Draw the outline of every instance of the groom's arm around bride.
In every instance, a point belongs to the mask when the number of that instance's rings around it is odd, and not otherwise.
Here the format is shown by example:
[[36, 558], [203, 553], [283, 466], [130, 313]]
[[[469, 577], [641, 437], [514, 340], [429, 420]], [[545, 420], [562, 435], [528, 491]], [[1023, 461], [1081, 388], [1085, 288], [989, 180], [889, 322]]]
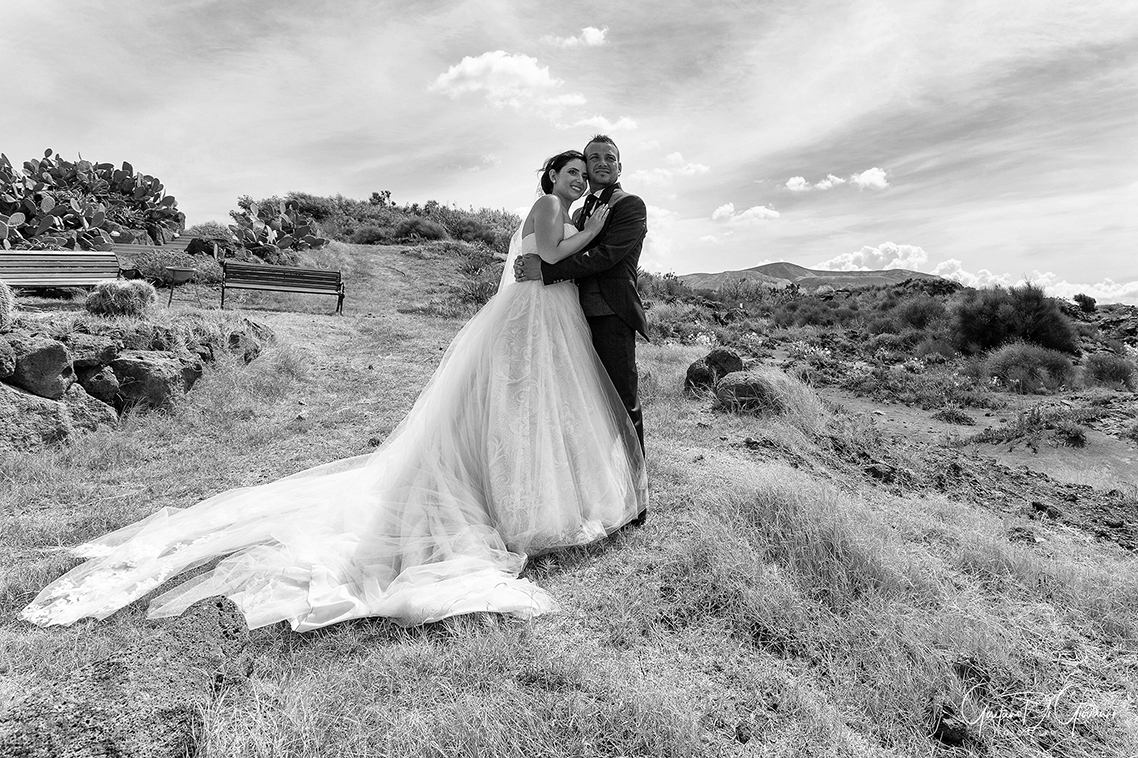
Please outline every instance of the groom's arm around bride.
[[641, 410], [638, 397], [638, 377], [635, 356], [635, 334], [648, 335], [646, 316], [636, 286], [639, 259], [647, 230], [646, 205], [640, 198], [623, 190], [618, 183], [621, 167], [618, 149], [609, 137], [598, 135], [584, 149], [590, 187], [598, 197], [586, 201], [586, 209], [608, 204], [610, 211], [603, 228], [586, 249], [554, 264], [545, 263], [535, 256], [527, 256], [516, 263], [518, 279], [541, 279], [545, 284], [574, 279], [579, 287], [581, 305], [590, 327], [594, 347], [621, 399], [635, 428], [642, 451], [644, 444]]

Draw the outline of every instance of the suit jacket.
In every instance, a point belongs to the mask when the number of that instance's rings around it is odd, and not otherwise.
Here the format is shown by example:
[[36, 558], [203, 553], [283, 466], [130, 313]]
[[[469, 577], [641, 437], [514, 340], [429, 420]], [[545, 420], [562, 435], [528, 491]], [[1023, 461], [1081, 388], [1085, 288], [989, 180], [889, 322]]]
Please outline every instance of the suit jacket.
[[609, 216], [603, 228], [586, 249], [553, 264], [542, 262], [542, 277], [545, 285], [570, 279], [576, 280], [595, 279], [602, 296], [612, 310], [633, 330], [648, 338], [648, 327], [644, 309], [636, 287], [638, 263], [647, 229], [645, 203], [637, 196], [625, 193], [611, 205]]

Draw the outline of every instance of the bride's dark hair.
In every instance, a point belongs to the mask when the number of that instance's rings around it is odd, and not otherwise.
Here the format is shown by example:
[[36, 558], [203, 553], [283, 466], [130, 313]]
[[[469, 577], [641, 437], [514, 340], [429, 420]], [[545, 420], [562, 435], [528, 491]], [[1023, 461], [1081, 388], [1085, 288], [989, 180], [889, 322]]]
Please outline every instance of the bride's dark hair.
[[574, 150], [570, 150], [558, 154], [548, 159], [543, 167], [540, 181], [540, 185], [543, 193], [548, 194], [552, 192], [553, 182], [549, 175], [550, 170], [559, 172], [566, 164], [572, 160], [580, 160], [584, 163], [584, 156], [580, 151]]

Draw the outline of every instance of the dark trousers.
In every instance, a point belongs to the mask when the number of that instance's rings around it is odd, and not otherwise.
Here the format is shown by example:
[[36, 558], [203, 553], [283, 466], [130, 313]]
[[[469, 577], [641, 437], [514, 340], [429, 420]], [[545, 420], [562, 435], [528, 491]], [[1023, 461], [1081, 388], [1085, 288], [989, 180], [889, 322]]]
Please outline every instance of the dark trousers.
[[638, 375], [635, 357], [635, 332], [619, 316], [613, 315], [587, 317], [591, 331], [594, 348], [600, 358], [626, 409], [635, 429], [643, 453], [644, 443], [642, 414], [638, 396]]

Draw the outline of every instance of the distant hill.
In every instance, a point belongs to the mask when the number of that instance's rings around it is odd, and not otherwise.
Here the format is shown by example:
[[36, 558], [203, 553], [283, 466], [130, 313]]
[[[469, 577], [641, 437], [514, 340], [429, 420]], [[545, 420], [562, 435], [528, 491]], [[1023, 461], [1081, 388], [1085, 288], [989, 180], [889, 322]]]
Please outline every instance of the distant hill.
[[727, 281], [742, 279], [764, 282], [780, 287], [793, 283], [807, 289], [828, 285], [838, 289], [896, 284], [909, 279], [942, 279], [936, 275], [904, 269], [894, 269], [863, 271], [837, 271], [813, 270], [788, 262], [776, 262], [741, 270], [712, 273], [696, 273], [681, 275], [677, 278], [694, 289], [716, 289]]

